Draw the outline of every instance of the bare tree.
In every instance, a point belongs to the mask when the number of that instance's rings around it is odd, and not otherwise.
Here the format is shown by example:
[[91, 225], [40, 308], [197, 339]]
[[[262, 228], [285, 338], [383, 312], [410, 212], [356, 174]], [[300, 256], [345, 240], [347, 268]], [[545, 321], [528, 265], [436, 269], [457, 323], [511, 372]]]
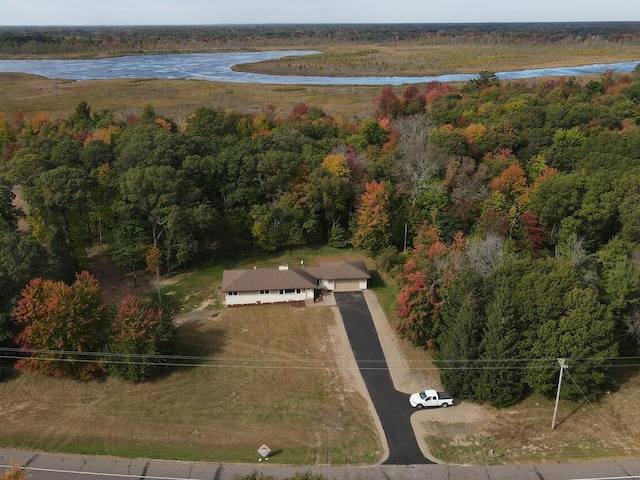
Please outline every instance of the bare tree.
[[478, 203], [484, 200], [488, 195], [487, 181], [488, 177], [486, 165], [483, 164], [477, 165], [473, 158], [461, 156], [453, 156], [447, 160], [444, 185], [450, 192], [452, 201], [456, 204], [463, 202], [472, 203]]
[[640, 344], [640, 311], [635, 308], [630, 317], [625, 317], [626, 322], [629, 334], [636, 342], [636, 343]]
[[[437, 177], [444, 169], [445, 161], [443, 154], [430, 142], [429, 137], [432, 127], [431, 123], [423, 116], [418, 115], [399, 119], [394, 123], [399, 135], [398, 149], [399, 157], [397, 165], [402, 182], [405, 187], [410, 199], [409, 221], [413, 220], [417, 201], [423, 191], [429, 188], [437, 188], [437, 185], [433, 185], [430, 181]], [[405, 241], [404, 247], [406, 251], [408, 224], [405, 224]]]
[[501, 266], [505, 259], [504, 245], [505, 239], [493, 234], [489, 234], [484, 240], [477, 240], [469, 242], [468, 253], [469, 263], [476, 272], [483, 277], [488, 275], [493, 271]]
[[581, 277], [584, 285], [595, 287], [598, 276], [595, 270], [593, 262], [597, 255], [588, 252], [585, 246], [584, 237], [579, 237], [574, 232], [556, 245], [555, 252], [555, 258], [568, 261], [573, 265], [577, 272]]
[[421, 192], [429, 187], [429, 181], [439, 175], [444, 170], [445, 160], [443, 154], [430, 142], [429, 137], [432, 127], [431, 123], [422, 116], [403, 117], [396, 121], [395, 126], [400, 135], [398, 146], [400, 156], [398, 164], [399, 172], [411, 198], [413, 209]]

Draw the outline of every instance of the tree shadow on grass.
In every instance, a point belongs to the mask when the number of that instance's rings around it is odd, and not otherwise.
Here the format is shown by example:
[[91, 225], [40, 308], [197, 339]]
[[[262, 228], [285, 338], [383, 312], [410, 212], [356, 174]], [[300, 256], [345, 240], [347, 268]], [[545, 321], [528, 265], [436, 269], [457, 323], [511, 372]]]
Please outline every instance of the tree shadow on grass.
[[181, 356], [207, 357], [216, 355], [220, 353], [226, 344], [226, 331], [222, 328], [216, 327], [212, 327], [207, 319], [182, 324], [178, 329], [177, 342], [178, 340], [178, 350]]
[[[628, 382], [636, 378], [640, 372], [640, 369], [632, 365], [614, 369], [614, 378], [618, 385], [623, 385]], [[612, 391], [617, 390], [617, 386], [613, 386]], [[632, 361], [635, 363], [635, 357]]]
[[385, 281], [381, 275], [378, 270], [370, 270], [369, 272], [371, 276], [368, 283], [369, 288], [383, 288], [387, 286]]
[[190, 322], [182, 325], [178, 328], [177, 337], [177, 352], [174, 358], [168, 357], [167, 367], [162, 369], [153, 379], [161, 379], [169, 376], [178, 370], [196, 368], [209, 363], [209, 358], [215, 356], [221, 352], [226, 342], [226, 332], [221, 328], [215, 327], [211, 327], [210, 323], [205, 320]]

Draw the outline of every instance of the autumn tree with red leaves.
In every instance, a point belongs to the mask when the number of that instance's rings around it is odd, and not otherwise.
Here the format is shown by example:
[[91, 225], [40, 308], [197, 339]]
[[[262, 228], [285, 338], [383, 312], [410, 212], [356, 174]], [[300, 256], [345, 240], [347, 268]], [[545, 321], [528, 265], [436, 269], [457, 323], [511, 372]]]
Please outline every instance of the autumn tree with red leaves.
[[173, 353], [175, 329], [169, 315], [160, 308], [153, 308], [150, 298], [127, 295], [120, 304], [111, 327], [111, 338], [108, 350], [110, 354], [114, 354], [108, 366], [109, 373], [122, 379], [132, 381], [141, 381], [154, 375], [166, 360], [161, 356]]
[[32, 355], [18, 362], [18, 367], [58, 377], [65, 376], [83, 379], [87, 379], [104, 370], [97, 353], [102, 351], [107, 336], [108, 318], [108, 310], [103, 300], [101, 287], [96, 278], [84, 270], [76, 276], [75, 282], [71, 285], [41, 278], [34, 278], [22, 291], [14, 316], [21, 330], [16, 339], [17, 346]]
[[388, 118], [395, 118], [401, 115], [403, 111], [403, 105], [402, 101], [395, 93], [391, 86], [385, 86], [383, 89], [374, 101], [375, 109], [375, 116], [377, 119]]
[[399, 327], [400, 333], [417, 345], [434, 348], [438, 334], [440, 313], [442, 302], [440, 294], [441, 288], [454, 278], [455, 272], [464, 268], [465, 258], [466, 242], [461, 233], [456, 234], [454, 241], [450, 247], [443, 243], [436, 229], [425, 222], [419, 229], [415, 242], [415, 247], [405, 265], [400, 279], [403, 284], [396, 300], [396, 311], [401, 320]]

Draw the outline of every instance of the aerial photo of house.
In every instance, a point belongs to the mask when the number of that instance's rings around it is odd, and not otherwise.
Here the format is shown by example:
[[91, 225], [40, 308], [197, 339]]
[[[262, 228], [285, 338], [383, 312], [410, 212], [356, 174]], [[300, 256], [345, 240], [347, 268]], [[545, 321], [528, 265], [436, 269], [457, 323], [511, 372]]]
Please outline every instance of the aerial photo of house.
[[277, 268], [257, 268], [242, 270], [227, 270], [223, 271], [222, 290], [225, 295], [225, 302], [227, 306], [316, 300], [322, 297], [322, 290], [331, 291], [357, 291], [366, 289], [370, 275], [364, 261], [344, 261], [340, 262], [323, 263], [318, 266], [291, 268], [287, 265], [282, 265]]

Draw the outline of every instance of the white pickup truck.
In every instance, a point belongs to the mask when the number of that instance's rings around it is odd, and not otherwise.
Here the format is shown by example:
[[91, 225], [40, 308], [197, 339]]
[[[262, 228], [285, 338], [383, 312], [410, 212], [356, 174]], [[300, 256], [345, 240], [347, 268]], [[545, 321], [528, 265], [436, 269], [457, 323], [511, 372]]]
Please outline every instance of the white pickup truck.
[[453, 404], [453, 399], [450, 394], [443, 392], [438, 392], [435, 390], [428, 389], [414, 394], [410, 395], [410, 403], [413, 408], [421, 409], [425, 407], [441, 407], [445, 408]]

